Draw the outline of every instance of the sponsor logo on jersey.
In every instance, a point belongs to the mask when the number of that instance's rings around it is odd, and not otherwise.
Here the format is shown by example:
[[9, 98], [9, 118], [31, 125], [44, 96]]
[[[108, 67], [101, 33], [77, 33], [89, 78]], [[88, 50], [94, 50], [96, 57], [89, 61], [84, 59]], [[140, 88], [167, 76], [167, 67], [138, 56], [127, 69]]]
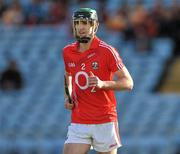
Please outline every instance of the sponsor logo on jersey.
[[87, 56], [88, 59], [94, 56], [95, 54], [96, 53], [92, 53]]
[[75, 63], [73, 62], [69, 62], [68, 65], [68, 67], [75, 67]]
[[99, 68], [99, 66], [98, 62], [92, 62], [92, 68], [95, 70]]

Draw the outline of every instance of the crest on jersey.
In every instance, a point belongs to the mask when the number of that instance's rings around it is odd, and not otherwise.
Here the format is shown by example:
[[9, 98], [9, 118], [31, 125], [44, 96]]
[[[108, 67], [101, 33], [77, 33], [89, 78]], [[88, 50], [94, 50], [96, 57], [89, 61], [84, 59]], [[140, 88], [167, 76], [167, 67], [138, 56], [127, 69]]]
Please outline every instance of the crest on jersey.
[[99, 68], [99, 66], [98, 62], [92, 62], [92, 68], [95, 70]]

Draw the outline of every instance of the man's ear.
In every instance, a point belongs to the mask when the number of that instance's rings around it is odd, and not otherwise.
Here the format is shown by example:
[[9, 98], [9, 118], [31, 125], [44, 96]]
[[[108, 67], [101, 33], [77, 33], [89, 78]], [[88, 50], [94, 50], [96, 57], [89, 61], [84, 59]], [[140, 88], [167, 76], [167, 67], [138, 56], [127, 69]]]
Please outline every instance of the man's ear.
[[96, 26], [94, 30], [95, 34], [97, 32], [99, 24], [99, 22], [96, 22], [95, 26]]

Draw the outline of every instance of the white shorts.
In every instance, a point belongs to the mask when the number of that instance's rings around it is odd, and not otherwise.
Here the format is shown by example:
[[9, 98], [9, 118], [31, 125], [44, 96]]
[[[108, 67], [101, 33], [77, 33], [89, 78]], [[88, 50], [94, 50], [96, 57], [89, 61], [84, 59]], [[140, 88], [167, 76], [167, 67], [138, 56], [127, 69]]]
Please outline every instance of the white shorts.
[[118, 124], [117, 122], [108, 122], [110, 123], [98, 124], [81, 124], [71, 123], [71, 124], [68, 128], [67, 141], [66, 139], [65, 144], [72, 143], [82, 143], [91, 145], [93, 149], [99, 152], [108, 152], [114, 150], [112, 149], [116, 149], [121, 146], [121, 143], [119, 135]]

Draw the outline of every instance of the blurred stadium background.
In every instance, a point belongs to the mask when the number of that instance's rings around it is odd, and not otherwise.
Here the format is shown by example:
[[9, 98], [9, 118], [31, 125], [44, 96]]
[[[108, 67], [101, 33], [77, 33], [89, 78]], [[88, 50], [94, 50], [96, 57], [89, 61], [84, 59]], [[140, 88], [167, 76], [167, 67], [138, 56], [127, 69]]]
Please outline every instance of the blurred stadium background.
[[[23, 87], [19, 90], [9, 91], [0, 90], [0, 154], [61, 154], [63, 145], [65, 139], [70, 118], [70, 112], [64, 109], [63, 92], [63, 71], [64, 67], [61, 52], [63, 47], [68, 43], [73, 42], [73, 37], [71, 31], [71, 17], [72, 13], [76, 8], [83, 7], [91, 7], [96, 9], [99, 15], [100, 25], [99, 30], [97, 35], [102, 39], [117, 48], [123, 60], [133, 77], [135, 85], [133, 92], [122, 92], [116, 93], [117, 96], [120, 131], [122, 142], [124, 146], [120, 148], [118, 154], [180, 154], [180, 59], [179, 55], [180, 49], [180, 1], [176, 0], [87, 0], [13, 0], [0, 0], [0, 74], [6, 67], [11, 59], [15, 60], [23, 77], [24, 83]], [[94, 154], [94, 150], [89, 153]]]

